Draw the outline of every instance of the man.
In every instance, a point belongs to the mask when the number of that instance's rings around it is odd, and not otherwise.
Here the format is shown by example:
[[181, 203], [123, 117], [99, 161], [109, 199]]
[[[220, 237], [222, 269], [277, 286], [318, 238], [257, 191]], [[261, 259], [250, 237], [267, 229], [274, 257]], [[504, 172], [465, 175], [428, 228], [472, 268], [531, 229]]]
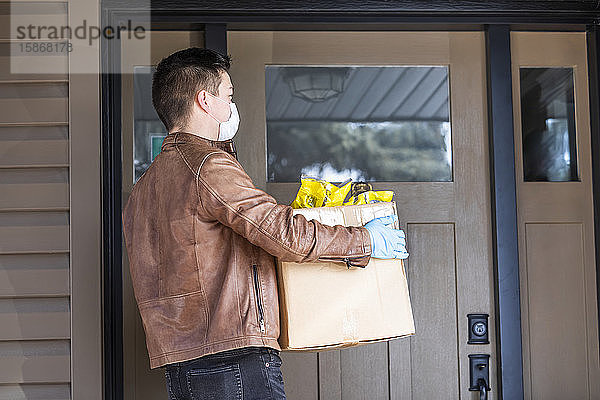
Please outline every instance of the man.
[[160, 62], [153, 77], [152, 98], [154, 107], [169, 133], [162, 143], [161, 151], [135, 185], [123, 211], [123, 227], [135, 297], [143, 322], [151, 368], [164, 366], [170, 399], [285, 399], [278, 340], [280, 331], [275, 256], [287, 261], [306, 262], [322, 259], [343, 261], [350, 267], [365, 266], [371, 257], [406, 258], [404, 232], [384, 226], [394, 221], [391, 217], [372, 220], [364, 227], [327, 226], [292, 213], [291, 206], [278, 204], [273, 197], [256, 188], [238, 161], [232, 139], [240, 121], [233, 99], [233, 86], [228, 72], [230, 57], [206, 49], [190, 48], [174, 53]]

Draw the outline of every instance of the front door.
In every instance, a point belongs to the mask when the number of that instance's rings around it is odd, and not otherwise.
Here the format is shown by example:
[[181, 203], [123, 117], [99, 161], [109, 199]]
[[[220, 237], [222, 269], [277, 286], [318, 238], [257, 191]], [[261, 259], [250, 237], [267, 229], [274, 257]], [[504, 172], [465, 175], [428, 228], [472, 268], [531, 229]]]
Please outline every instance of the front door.
[[[406, 263], [416, 328], [416, 336], [344, 349], [302, 353], [282, 352], [285, 387], [289, 400], [336, 399], [472, 399], [477, 395], [469, 390], [469, 353], [490, 354], [491, 400], [497, 396], [494, 314], [494, 300], [487, 123], [486, 118], [485, 45], [483, 32], [385, 32], [229, 31], [228, 52], [233, 58], [231, 74], [235, 89], [234, 98], [242, 118], [235, 141], [241, 163], [256, 184], [282, 203], [290, 204], [298, 189], [301, 174], [317, 176], [336, 183], [349, 178], [371, 181], [375, 190], [394, 190], [400, 225], [406, 231], [409, 256]], [[468, 344], [468, 313], [490, 314], [489, 344]]]

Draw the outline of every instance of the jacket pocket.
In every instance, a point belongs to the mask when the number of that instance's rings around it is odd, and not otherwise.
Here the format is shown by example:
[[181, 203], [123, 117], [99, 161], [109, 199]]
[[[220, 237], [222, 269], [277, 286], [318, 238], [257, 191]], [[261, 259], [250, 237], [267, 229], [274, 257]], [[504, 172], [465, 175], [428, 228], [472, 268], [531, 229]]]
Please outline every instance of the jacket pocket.
[[267, 332], [265, 327], [263, 307], [261, 299], [260, 286], [259, 282], [258, 277], [257, 265], [253, 264], [252, 267], [252, 271], [256, 301], [258, 312], [259, 323], [260, 329], [263, 334]]

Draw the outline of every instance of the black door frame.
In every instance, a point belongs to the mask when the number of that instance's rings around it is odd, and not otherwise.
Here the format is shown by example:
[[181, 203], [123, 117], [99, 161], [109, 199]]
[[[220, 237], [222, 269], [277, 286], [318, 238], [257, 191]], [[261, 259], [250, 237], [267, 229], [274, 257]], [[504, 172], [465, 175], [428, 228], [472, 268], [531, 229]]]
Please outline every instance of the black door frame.
[[[420, 1], [350, 0], [341, 5], [317, 0], [304, 1], [301, 5], [293, 1], [276, 1], [228, 0], [219, 2], [217, 10], [211, 2], [194, 0], [173, 1], [157, 0], [151, 3], [151, 26], [157, 30], [205, 30], [205, 46], [225, 53], [227, 46], [227, 30], [255, 29], [266, 30], [483, 30], [486, 34], [491, 189], [497, 346], [498, 394], [503, 400], [524, 399], [523, 382], [516, 207], [516, 193], [510, 50], [510, 30], [527, 30], [587, 31], [588, 45], [594, 205], [598, 299], [600, 311], [600, 116], [600, 33], [596, 1], [568, 1], [546, 2], [516, 1], [443, 1], [433, 5], [426, 1]], [[122, 296], [121, 147], [121, 111], [120, 44], [118, 40], [104, 40], [101, 47], [103, 70], [116, 73], [102, 73], [102, 81], [103, 258], [104, 344], [105, 400], [123, 400]], [[110, 0], [102, 3], [102, 25], [120, 26], [126, 20], [137, 21], [148, 7], [140, 6], [124, 10], [121, 2]]]

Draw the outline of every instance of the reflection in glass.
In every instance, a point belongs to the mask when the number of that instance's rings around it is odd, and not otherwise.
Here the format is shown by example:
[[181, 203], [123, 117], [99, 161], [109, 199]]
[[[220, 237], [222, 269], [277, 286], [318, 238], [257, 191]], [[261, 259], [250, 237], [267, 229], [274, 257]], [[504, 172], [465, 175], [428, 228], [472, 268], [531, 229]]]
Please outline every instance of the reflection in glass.
[[168, 133], [159, 118], [152, 104], [151, 88], [152, 84], [152, 75], [156, 67], [144, 66], [136, 66], [134, 69], [134, 168], [134, 184], [149, 166], [154, 158], [160, 151], [160, 147], [164, 138]]
[[452, 181], [452, 168], [449, 99], [448, 68], [444, 66], [410, 67], [388, 66], [266, 66], [267, 178], [268, 182], [299, 182], [301, 175], [308, 175], [338, 183], [349, 178], [366, 181]]
[[521, 111], [524, 181], [578, 181], [576, 149], [574, 90], [573, 68], [520, 68]]

